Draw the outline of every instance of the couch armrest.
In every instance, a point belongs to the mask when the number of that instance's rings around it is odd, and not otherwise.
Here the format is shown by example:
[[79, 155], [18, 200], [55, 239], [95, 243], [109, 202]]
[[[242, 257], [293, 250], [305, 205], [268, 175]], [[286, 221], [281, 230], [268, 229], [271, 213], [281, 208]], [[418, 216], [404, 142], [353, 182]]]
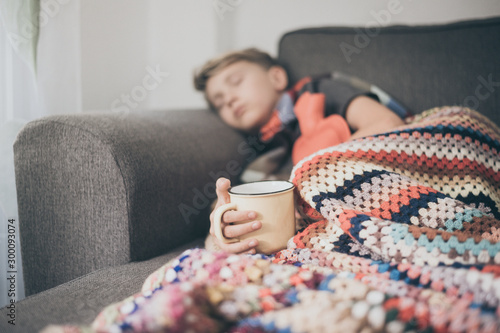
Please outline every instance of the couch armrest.
[[16, 180], [24, 277], [27, 295], [31, 295], [101, 268], [152, 258], [182, 244], [206, 234], [209, 224], [208, 216], [211, 202], [215, 197], [215, 179], [223, 174], [235, 180], [247, 159], [253, 155], [241, 136], [220, 122], [216, 115], [206, 110], [186, 110], [182, 111], [158, 111], [122, 114], [114, 113], [89, 113], [45, 117], [27, 124], [19, 134], [14, 145]]

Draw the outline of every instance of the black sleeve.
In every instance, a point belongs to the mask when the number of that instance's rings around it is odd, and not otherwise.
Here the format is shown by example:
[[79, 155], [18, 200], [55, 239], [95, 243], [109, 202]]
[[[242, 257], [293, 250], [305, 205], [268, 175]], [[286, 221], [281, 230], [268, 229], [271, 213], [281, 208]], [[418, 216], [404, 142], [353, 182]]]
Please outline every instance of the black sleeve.
[[326, 78], [317, 78], [306, 84], [305, 84], [300, 93], [307, 91], [317, 93], [323, 93], [325, 96], [325, 116], [334, 114], [338, 114], [345, 117], [345, 113], [351, 101], [358, 96], [367, 96], [379, 101], [376, 95], [367, 90], [363, 90], [352, 86], [347, 82], [336, 80], [330, 77]]

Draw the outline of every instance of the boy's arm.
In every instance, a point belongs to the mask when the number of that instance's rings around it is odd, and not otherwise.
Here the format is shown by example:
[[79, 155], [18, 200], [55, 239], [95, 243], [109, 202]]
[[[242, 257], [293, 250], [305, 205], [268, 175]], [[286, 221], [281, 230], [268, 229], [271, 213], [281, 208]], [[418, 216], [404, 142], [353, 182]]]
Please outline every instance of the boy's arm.
[[364, 96], [359, 96], [353, 99], [347, 108], [345, 116], [346, 120], [353, 132], [351, 136], [351, 140], [370, 135], [386, 132], [404, 124], [404, 121], [396, 114], [388, 108], [370, 97]]

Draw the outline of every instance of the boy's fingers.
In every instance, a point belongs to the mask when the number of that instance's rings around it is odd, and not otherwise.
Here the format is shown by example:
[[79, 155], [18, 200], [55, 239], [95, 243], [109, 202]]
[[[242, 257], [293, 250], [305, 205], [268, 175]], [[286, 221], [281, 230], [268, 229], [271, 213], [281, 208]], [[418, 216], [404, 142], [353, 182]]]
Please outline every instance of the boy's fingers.
[[227, 211], [223, 214], [222, 218], [222, 222], [226, 223], [241, 222], [245, 222], [254, 220], [257, 216], [257, 214], [253, 211]]
[[254, 221], [250, 222], [233, 225], [226, 225], [223, 230], [223, 233], [226, 238], [237, 238], [240, 236], [245, 235], [256, 230], [261, 229], [262, 225], [261, 221]]
[[217, 240], [218, 246], [223, 250], [227, 252], [234, 253], [255, 253], [255, 248], [258, 244], [258, 241], [254, 239], [250, 239], [243, 242], [230, 243], [228, 244], [221, 242]]
[[255, 248], [251, 248], [250, 250], [242, 252], [245, 254], [254, 254], [256, 253], [256, 249]]

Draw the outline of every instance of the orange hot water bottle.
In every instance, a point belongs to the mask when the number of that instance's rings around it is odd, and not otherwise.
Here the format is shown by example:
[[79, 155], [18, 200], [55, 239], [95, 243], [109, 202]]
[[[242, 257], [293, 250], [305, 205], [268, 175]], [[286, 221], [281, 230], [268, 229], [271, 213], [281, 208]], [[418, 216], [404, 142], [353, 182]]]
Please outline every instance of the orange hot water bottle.
[[306, 156], [310, 155], [319, 150], [342, 143], [348, 140], [351, 134], [349, 127], [346, 121], [342, 116], [334, 114], [325, 118], [325, 95], [321, 93], [315, 93], [305, 92], [300, 96], [295, 105], [294, 110], [300, 127], [301, 135], [294, 144], [292, 152], [292, 160], [294, 165]]

